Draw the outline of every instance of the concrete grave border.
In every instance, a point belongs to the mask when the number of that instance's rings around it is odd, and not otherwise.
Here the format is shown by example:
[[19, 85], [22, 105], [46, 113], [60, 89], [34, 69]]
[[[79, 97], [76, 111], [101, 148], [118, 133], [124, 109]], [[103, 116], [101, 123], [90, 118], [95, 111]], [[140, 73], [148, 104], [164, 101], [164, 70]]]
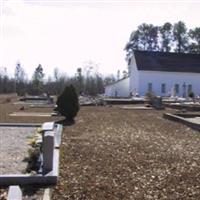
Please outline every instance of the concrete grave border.
[[19, 185], [35, 185], [33, 184], [42, 185], [54, 185], [56, 184], [58, 180], [59, 170], [59, 153], [61, 141], [62, 129], [62, 125], [58, 124], [56, 124], [53, 122], [47, 122], [43, 124], [33, 123], [26, 123], [28, 124], [22, 123], [0, 123], [0, 127], [4, 126], [5, 127], [11, 126], [12, 127], [41, 127], [42, 124], [43, 138], [44, 136], [45, 138], [45, 134], [49, 135], [48, 134], [47, 132], [52, 131], [50, 132], [54, 133], [53, 138], [54, 142], [52, 143], [54, 144], [53, 151], [52, 166], [52, 170], [45, 174], [43, 172], [40, 174], [33, 175], [27, 174], [19, 174], [21, 175], [15, 174], [10, 174], [0, 175], [0, 186]]
[[52, 113], [48, 112], [12, 112], [14, 113], [10, 113], [9, 116], [14, 117], [58, 117], [59, 115], [59, 114], [55, 112], [50, 112]]
[[138, 106], [122, 106], [119, 108], [127, 110], [156, 110], [156, 109], [152, 107]]
[[164, 102], [164, 106], [166, 106], [166, 107], [178, 110], [182, 110], [193, 111], [200, 111], [200, 105], [196, 105], [184, 104], [178, 103], [180, 104], [173, 104]]
[[43, 101], [37, 102], [36, 101], [34, 102], [35, 101], [29, 102], [21, 101], [20, 101], [13, 102], [13, 105], [26, 106], [32, 108], [55, 108], [56, 104], [54, 103], [48, 103], [44, 101], [42, 102]]
[[[21, 188], [17, 185], [11, 185], [10, 187], [9, 185], [8, 192], [7, 200], [22, 200], [23, 198], [23, 196]], [[42, 200], [50, 200], [51, 198], [51, 190], [50, 188], [46, 188], [45, 187], [44, 192], [42, 196]]]
[[113, 104], [144, 104], [146, 101], [143, 99], [138, 100], [130, 98], [106, 98], [102, 100], [104, 100], [105, 103], [110, 105], [111, 104], [115, 105]]
[[30, 108], [55, 108], [55, 104], [30, 104]]
[[200, 131], [200, 124], [192, 122], [188, 120], [187, 119], [187, 118], [182, 117], [175, 114], [165, 113], [163, 114], [163, 118], [177, 122], [179, 122], [185, 125], [186, 125], [191, 128], [196, 130]]

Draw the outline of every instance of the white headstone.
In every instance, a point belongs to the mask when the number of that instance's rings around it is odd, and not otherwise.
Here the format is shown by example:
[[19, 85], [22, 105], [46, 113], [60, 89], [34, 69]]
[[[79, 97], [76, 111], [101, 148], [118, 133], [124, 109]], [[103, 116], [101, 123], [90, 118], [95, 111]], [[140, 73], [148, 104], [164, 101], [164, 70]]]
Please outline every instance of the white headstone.
[[52, 131], [54, 128], [55, 122], [46, 122], [42, 124], [42, 131]]
[[8, 196], [7, 200], [22, 200], [22, 192], [19, 186], [15, 185], [13, 186], [11, 186], [9, 187]]

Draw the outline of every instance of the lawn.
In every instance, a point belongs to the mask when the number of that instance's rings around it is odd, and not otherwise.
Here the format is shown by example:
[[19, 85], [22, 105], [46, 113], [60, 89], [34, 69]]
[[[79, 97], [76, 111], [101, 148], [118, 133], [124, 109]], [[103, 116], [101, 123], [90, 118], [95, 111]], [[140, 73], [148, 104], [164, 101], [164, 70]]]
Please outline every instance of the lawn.
[[[150, 110], [124, 110], [116, 106], [111, 107], [82, 107], [76, 119], [76, 123], [70, 126], [66, 126], [63, 131], [60, 162], [60, 175], [58, 185], [52, 189], [52, 200], [59, 200], [66, 199], [75, 200], [100, 200], [165, 199], [200, 199], [200, 137], [199, 132], [193, 130], [181, 124], [163, 119], [162, 115], [164, 111]], [[0, 102], [0, 122], [33, 122], [56, 121], [62, 118], [48, 117], [9, 117], [9, 113], [18, 111], [20, 105], [13, 105], [12, 102]], [[52, 108], [39, 109], [31, 108], [27, 108], [26, 112], [51, 112]]]

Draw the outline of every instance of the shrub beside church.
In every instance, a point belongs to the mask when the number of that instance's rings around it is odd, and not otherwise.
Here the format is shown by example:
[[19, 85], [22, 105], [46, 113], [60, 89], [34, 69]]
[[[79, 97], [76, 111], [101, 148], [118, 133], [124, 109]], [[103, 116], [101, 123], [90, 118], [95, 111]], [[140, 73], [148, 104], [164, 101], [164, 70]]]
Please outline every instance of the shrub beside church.
[[71, 121], [73, 121], [79, 110], [79, 102], [77, 94], [75, 89], [73, 85], [68, 85], [70, 86], [66, 86], [63, 92], [58, 98], [56, 103], [57, 105], [57, 111], [62, 115], [66, 117], [66, 120]]

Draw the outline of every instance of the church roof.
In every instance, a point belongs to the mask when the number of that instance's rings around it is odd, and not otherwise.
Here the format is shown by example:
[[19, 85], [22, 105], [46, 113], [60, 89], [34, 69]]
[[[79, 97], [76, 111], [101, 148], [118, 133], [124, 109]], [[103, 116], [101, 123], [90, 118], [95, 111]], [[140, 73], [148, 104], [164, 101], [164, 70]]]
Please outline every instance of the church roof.
[[137, 68], [138, 70], [153, 71], [157, 71], [176, 72], [183, 72], [200, 73], [200, 54], [179, 53], [163, 52], [140, 51], [136, 50], [138, 51], [134, 51], [134, 53], [136, 61]]

